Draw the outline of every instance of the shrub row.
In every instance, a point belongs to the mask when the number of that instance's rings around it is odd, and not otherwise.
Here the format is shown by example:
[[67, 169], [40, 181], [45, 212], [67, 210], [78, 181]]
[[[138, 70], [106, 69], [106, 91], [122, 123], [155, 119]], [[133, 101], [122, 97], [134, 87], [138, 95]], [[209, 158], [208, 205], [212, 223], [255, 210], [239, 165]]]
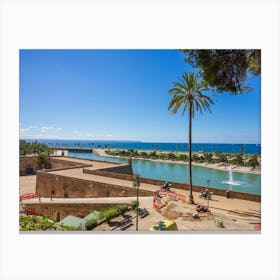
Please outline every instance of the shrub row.
[[96, 219], [92, 219], [88, 221], [87, 221], [85, 225], [85, 226], [87, 230], [91, 230], [97, 226], [97, 220]]
[[[109, 222], [114, 218], [125, 213], [129, 208], [129, 206], [124, 204], [119, 204], [117, 205], [109, 208], [102, 211], [101, 212], [99, 218], [104, 219], [107, 221], [105, 222]], [[96, 227], [98, 223], [97, 219], [92, 219], [88, 221], [87, 221], [85, 225], [87, 230], [91, 230]], [[135, 208], [136, 207], [134, 201], [133, 201], [130, 206], [133, 208]]]

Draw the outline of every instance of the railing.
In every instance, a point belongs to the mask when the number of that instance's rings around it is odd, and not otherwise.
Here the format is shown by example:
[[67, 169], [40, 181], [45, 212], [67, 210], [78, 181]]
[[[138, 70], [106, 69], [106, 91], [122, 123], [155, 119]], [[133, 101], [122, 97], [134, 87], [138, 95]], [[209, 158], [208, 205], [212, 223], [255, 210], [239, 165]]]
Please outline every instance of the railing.
[[27, 193], [20, 196], [20, 201], [33, 198], [39, 198], [40, 196], [34, 193]]

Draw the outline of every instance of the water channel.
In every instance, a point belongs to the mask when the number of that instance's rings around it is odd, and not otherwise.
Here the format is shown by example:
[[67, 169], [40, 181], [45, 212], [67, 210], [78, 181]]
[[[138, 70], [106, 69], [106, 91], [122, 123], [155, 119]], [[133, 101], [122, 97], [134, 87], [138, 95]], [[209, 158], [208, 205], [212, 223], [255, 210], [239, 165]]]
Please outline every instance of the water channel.
[[[261, 194], [261, 176], [256, 174], [240, 173], [234, 171], [230, 174], [228, 170], [222, 171], [193, 165], [193, 184], [196, 185], [234, 191], [256, 194]], [[132, 162], [133, 172], [138, 172], [141, 177], [151, 178], [156, 179], [174, 182], [187, 183], [189, 182], [188, 165], [183, 164], [160, 162], [156, 162], [148, 160], [133, 159]], [[127, 163], [127, 159], [123, 158], [105, 157], [97, 156], [91, 153], [68, 152], [68, 156], [90, 159], [109, 161], [114, 162]], [[226, 181], [233, 178], [234, 181], [242, 182], [242, 184], [224, 184], [223, 181]], [[229, 178], [229, 175], [233, 177]]]

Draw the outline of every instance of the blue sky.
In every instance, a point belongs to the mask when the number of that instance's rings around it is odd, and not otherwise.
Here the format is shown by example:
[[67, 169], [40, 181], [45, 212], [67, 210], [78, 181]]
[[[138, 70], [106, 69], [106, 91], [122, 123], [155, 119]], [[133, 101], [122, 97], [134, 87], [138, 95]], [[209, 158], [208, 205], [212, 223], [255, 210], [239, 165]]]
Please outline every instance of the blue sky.
[[[183, 73], [195, 70], [185, 63], [183, 54], [176, 50], [20, 50], [20, 139], [29, 139], [122, 140], [136, 140], [148, 142], [186, 142], [188, 138], [188, 116], [180, 114], [174, 115], [169, 112], [167, 107], [171, 97], [168, 91]], [[196, 114], [193, 123], [193, 142], [220, 143], [260, 143], [260, 105], [261, 93], [260, 77], [249, 77], [248, 84], [254, 88], [249, 93], [235, 96], [226, 93], [213, 95], [216, 104], [211, 107], [212, 114], [207, 112]]]

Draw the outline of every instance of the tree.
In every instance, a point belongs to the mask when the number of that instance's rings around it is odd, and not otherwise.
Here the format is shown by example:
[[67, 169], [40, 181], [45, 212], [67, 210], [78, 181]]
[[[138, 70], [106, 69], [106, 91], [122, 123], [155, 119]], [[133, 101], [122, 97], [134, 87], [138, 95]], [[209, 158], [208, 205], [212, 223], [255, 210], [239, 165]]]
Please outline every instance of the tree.
[[51, 150], [47, 145], [36, 142], [38, 141], [32, 142], [30, 143], [23, 140], [20, 140], [20, 155], [23, 156], [33, 154], [45, 153], [49, 155], [51, 151]]
[[48, 156], [44, 153], [41, 153], [37, 156], [36, 161], [36, 167], [39, 169], [43, 169], [43, 168], [47, 169], [52, 167], [51, 166]]
[[249, 160], [247, 164], [253, 168], [251, 169], [255, 169], [259, 164], [258, 160], [257, 155], [253, 155]]
[[175, 154], [173, 152], [169, 152], [171, 153], [168, 153], [168, 159], [171, 160], [175, 160], [176, 158]]
[[213, 155], [212, 153], [204, 153], [205, 160], [209, 163], [211, 163]]
[[205, 81], [218, 92], [230, 92], [233, 94], [238, 94], [250, 89], [245, 83], [247, 77], [249, 73], [256, 76], [261, 74], [261, 50], [257, 49], [219, 49], [221, 50], [213, 49], [211, 50], [182, 50], [186, 56], [185, 61], [194, 67], [198, 67]]
[[235, 158], [234, 159], [234, 163], [242, 166], [244, 165], [243, 158], [243, 154], [236, 154]]
[[147, 152], [143, 151], [141, 153], [140, 151], [140, 156], [144, 158], [148, 157], [147, 156]]
[[179, 80], [179, 82], [173, 82], [174, 87], [169, 90], [169, 94], [173, 97], [169, 103], [168, 108], [175, 115], [182, 106], [182, 116], [187, 110], [189, 114], [189, 128], [188, 126], [189, 134], [189, 181], [190, 179], [189, 188], [190, 192], [189, 197], [189, 202], [194, 203], [192, 191], [192, 119], [194, 116], [195, 110], [201, 113], [203, 109], [211, 112], [210, 108], [210, 104], [214, 104], [213, 100], [208, 96], [201, 93], [206, 90], [205, 83], [198, 78], [198, 76], [193, 73], [184, 73], [182, 77]]

